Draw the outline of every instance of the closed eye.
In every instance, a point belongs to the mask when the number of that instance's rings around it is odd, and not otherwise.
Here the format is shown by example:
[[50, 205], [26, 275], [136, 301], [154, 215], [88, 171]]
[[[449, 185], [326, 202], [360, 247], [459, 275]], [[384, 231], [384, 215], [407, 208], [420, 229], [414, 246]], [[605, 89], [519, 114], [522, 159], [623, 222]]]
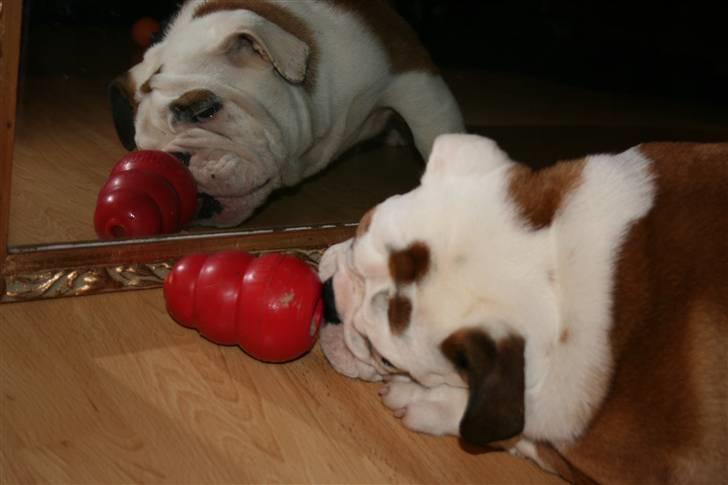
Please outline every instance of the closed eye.
[[189, 91], [178, 97], [175, 101], [170, 104], [169, 108], [173, 117], [173, 122], [180, 123], [203, 123], [210, 120], [222, 109], [223, 105], [222, 101], [212, 91], [199, 89]]
[[396, 369], [396, 367], [387, 359], [383, 357], [381, 359], [382, 364], [389, 368]]
[[195, 123], [203, 123], [212, 119], [221, 109], [223, 105], [219, 102], [215, 101], [200, 111], [194, 113], [191, 118], [191, 121]]

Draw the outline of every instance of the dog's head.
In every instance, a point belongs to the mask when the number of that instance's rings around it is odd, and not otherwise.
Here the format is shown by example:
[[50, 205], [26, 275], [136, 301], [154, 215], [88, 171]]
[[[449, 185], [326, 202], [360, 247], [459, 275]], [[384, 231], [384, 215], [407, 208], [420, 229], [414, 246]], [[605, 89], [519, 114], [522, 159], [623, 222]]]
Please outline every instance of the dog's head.
[[300, 91], [307, 75], [310, 48], [307, 42], [273, 22], [251, 11], [229, 7], [225, 2], [218, 3], [187, 2], [165, 33], [162, 40], [147, 50], [143, 60], [109, 86], [116, 130], [126, 148], [155, 149], [186, 154], [190, 161], [190, 169], [201, 191], [218, 200], [217, 209], [207, 223], [220, 226], [237, 224], [250, 215], [275, 187], [297, 182], [298, 172], [285, 165], [289, 157], [287, 136], [302, 136], [299, 120], [292, 113], [300, 112]]
[[364, 367], [376, 372], [358, 376], [371, 379], [402, 374], [429, 388], [443, 384], [470, 388], [469, 402], [461, 424], [461, 437], [479, 445], [514, 436], [524, 428], [524, 393], [528, 385], [539, 381], [538, 366], [526, 366], [534, 344], [548, 340], [557, 318], [556, 301], [548, 276], [551, 272], [546, 233], [526, 227], [509, 195], [509, 173], [516, 165], [490, 140], [468, 135], [444, 135], [437, 140], [420, 186], [408, 194], [392, 197], [370, 211], [362, 220], [355, 237], [326, 251], [320, 269], [322, 279], [332, 278], [336, 309], [341, 320], [346, 347]]

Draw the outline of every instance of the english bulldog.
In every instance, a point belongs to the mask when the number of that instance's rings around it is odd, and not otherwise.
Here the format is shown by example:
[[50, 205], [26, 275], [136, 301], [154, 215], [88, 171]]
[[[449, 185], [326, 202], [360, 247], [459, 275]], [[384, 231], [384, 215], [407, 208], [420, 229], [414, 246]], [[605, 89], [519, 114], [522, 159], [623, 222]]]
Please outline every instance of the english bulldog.
[[167, 29], [162, 40], [147, 50], [142, 61], [113, 83], [110, 91], [116, 129], [126, 148], [157, 149], [184, 155], [201, 192], [214, 197], [213, 209], [201, 223], [216, 226], [232, 226], [244, 221], [278, 187], [295, 185], [318, 171], [351, 146], [382, 132], [391, 114], [396, 113], [407, 123], [418, 151], [427, 160], [436, 135], [464, 131], [462, 117], [453, 96], [411, 28], [382, 0], [187, 0]]
[[412, 430], [438, 435], [457, 435], [466, 443], [505, 447], [574, 482], [640, 483], [719, 483], [728, 477], [728, 220], [728, 144], [653, 143], [641, 145], [618, 154], [601, 154], [559, 163], [537, 172], [512, 160], [491, 140], [471, 135], [448, 135], [438, 138], [418, 189], [382, 202], [362, 219], [355, 237], [326, 250], [319, 271], [333, 299], [328, 318], [344, 322], [324, 327], [320, 344], [336, 369], [352, 377], [387, 381], [381, 393], [384, 404]]

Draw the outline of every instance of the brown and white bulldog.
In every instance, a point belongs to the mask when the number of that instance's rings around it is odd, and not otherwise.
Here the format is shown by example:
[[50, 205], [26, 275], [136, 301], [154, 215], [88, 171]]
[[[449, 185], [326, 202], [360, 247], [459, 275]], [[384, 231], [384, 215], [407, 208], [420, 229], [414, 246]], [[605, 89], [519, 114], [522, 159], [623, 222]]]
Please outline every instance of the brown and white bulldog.
[[328, 249], [321, 261], [320, 276], [333, 284], [334, 304], [343, 324], [324, 327], [321, 347], [337, 369], [353, 377], [388, 381], [381, 392], [383, 400], [409, 429], [439, 435], [457, 435], [473, 445], [501, 445], [572, 481], [620, 483], [719, 483], [728, 475], [728, 144], [647, 143], [616, 155], [593, 155], [534, 171], [509, 159], [491, 140], [469, 135], [446, 135], [437, 140], [419, 188], [387, 200], [365, 215], [355, 238]]
[[463, 132], [463, 121], [455, 100], [416, 35], [384, 0], [187, 0], [168, 28], [162, 41], [147, 50], [142, 61], [111, 86], [111, 100], [118, 134], [127, 148], [157, 149], [189, 155], [190, 169], [202, 191], [218, 201], [210, 218], [199, 222], [217, 226], [236, 225], [249, 216], [275, 188], [294, 185], [320, 170], [350, 146], [381, 132], [392, 112], [398, 113], [410, 128], [417, 148], [426, 160], [437, 134]]

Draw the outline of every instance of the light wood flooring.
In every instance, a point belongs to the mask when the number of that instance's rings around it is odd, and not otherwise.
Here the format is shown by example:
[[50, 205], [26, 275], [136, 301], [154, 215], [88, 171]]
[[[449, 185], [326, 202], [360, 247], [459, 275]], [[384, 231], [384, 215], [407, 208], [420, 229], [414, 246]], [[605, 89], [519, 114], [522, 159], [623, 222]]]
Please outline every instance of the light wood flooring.
[[334, 372], [317, 349], [293, 363], [267, 366], [248, 357], [236, 347], [221, 347], [204, 340], [194, 331], [180, 327], [167, 316], [160, 289], [130, 292], [29, 303], [0, 305], [0, 483], [357, 483], [559, 483], [557, 478], [540, 471], [535, 465], [502, 452], [473, 455], [461, 449], [456, 439], [430, 437], [407, 431], [379, 401], [377, 385], [349, 379]]

